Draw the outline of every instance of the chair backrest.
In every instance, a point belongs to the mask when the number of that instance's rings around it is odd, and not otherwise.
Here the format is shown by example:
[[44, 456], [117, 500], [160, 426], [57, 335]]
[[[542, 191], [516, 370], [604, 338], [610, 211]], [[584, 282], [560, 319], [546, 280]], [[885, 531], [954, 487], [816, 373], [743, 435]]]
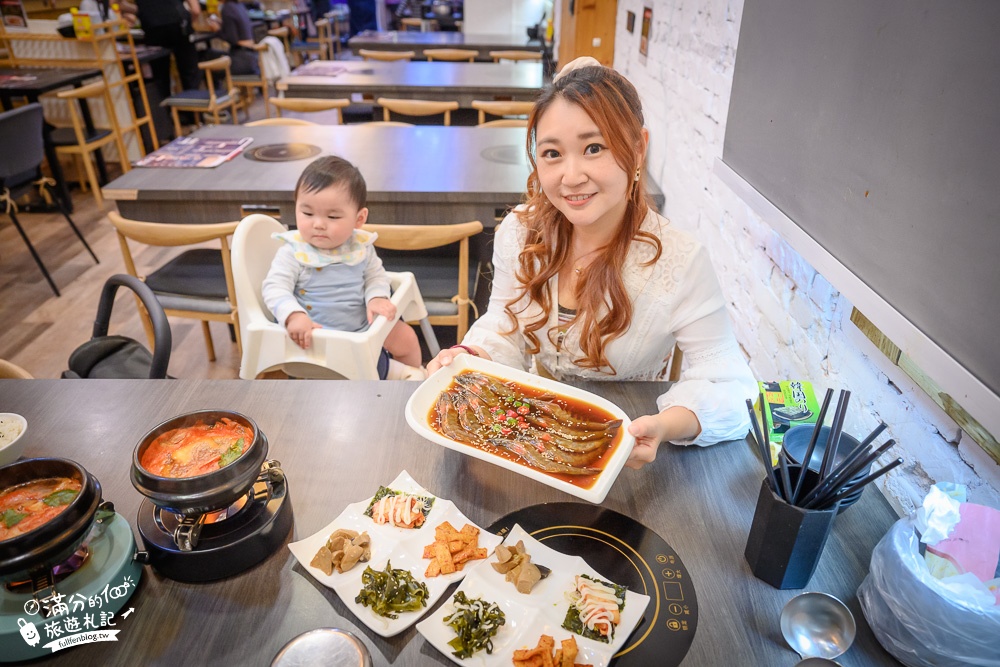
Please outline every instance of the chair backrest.
[[221, 56], [217, 58], [199, 63], [198, 67], [205, 72], [206, 78], [206, 84], [210, 94], [210, 105], [216, 104], [216, 86], [213, 82], [212, 72], [224, 72], [225, 89], [226, 93], [231, 95], [236, 92], [231, 77], [231, 59], [227, 56]]
[[343, 123], [342, 109], [350, 105], [352, 100], [344, 98], [330, 99], [308, 98], [273, 97], [268, 100], [270, 104], [276, 108], [278, 116], [281, 117], [283, 111], [290, 111], [298, 113], [317, 113], [337, 109], [338, 122]]
[[21, 367], [6, 360], [0, 358], [0, 379], [33, 379], [33, 376]]
[[478, 50], [462, 49], [442, 48], [440, 49], [424, 49], [423, 53], [429, 62], [436, 60], [457, 62], [461, 61], [474, 62], [478, 54]]
[[[407, 225], [383, 225], [377, 224], [365, 225], [363, 229], [379, 234], [374, 244], [378, 248], [400, 251], [410, 251], [425, 250], [459, 243], [457, 282], [455, 293], [447, 295], [447, 299], [455, 304], [452, 315], [440, 317], [431, 316], [431, 323], [451, 324], [457, 326], [457, 340], [461, 341], [468, 328], [468, 313], [470, 301], [469, 280], [469, 239], [483, 230], [483, 225], [478, 220], [459, 224], [419, 226]], [[429, 303], [435, 299], [425, 294], [423, 299]], [[417, 274], [417, 282], [419, 287], [421, 275]], [[442, 261], [450, 261], [454, 262], [454, 258], [447, 258]]]
[[244, 127], [269, 126], [314, 126], [318, 124], [304, 119], [285, 117], [278, 117], [276, 118], [267, 118], [255, 121], [244, 123]]
[[243, 219], [235, 231], [232, 244], [233, 262], [233, 276], [237, 300], [240, 311], [240, 326], [245, 329], [256, 322], [275, 321], [264, 303], [261, 292], [262, 284], [270, 268], [271, 262], [283, 242], [279, 239], [272, 238], [272, 234], [286, 232], [286, 228], [278, 221], [265, 215], [255, 214]]
[[35, 102], [0, 114], [0, 144], [3, 148], [0, 152], [0, 183], [10, 177], [32, 171], [31, 179], [36, 177], [36, 172], [44, 158], [43, 115], [42, 106]]
[[526, 116], [530, 114], [534, 106], [534, 102], [500, 101], [491, 101], [473, 100], [470, 106], [478, 111], [478, 123], [483, 124], [486, 120], [486, 114], [500, 117], [513, 116]]
[[415, 51], [382, 51], [363, 49], [359, 49], [358, 53], [365, 60], [388, 61], [386, 62], [397, 61], [411, 61], [415, 56]]
[[375, 103], [383, 107], [383, 121], [391, 121], [390, 112], [410, 116], [429, 116], [443, 113], [444, 126], [450, 126], [450, 112], [459, 109], [459, 103], [454, 101], [410, 100], [404, 99], [378, 98]]
[[315, 25], [317, 32], [316, 40], [321, 46], [321, 59], [333, 60], [335, 55], [335, 48], [329, 19], [325, 18], [321, 18], [315, 21]]
[[542, 61], [542, 52], [518, 50], [499, 50], [497, 51], [490, 51], [489, 54], [495, 63], [501, 60], [524, 61]]

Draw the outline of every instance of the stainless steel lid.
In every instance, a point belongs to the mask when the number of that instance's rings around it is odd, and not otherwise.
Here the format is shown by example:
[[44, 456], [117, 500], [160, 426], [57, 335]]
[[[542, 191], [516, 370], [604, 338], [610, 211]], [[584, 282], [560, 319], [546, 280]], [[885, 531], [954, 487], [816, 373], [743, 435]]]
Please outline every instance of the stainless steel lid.
[[370, 654], [363, 642], [350, 632], [333, 628], [320, 628], [299, 635], [288, 642], [277, 654], [271, 664], [272, 667], [371, 667], [372, 663]]

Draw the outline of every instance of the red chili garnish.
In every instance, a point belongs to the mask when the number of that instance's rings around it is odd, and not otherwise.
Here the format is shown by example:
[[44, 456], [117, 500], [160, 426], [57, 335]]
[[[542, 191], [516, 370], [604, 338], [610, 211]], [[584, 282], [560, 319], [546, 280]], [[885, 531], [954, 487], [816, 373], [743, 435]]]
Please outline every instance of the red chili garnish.
[[511, 429], [507, 427], [501, 427], [500, 431], [502, 435], [508, 435], [512, 433], [512, 429]]
[[506, 412], [506, 416], [510, 418], [515, 418], [517, 417], [517, 413], [513, 410], [507, 410]]
[[525, 415], [529, 413], [530, 409], [527, 405], [523, 405], [517, 408], [517, 412], [522, 415]]
[[539, 436], [540, 440], [545, 441], [547, 442], [551, 440], [551, 435], [548, 433], [543, 433]]

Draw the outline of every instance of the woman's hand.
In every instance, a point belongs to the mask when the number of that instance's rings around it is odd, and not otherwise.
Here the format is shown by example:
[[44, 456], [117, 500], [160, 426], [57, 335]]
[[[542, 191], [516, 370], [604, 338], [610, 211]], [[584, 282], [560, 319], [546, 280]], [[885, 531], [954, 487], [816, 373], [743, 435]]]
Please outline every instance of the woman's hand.
[[637, 441], [626, 463], [629, 468], [638, 469], [655, 460], [659, 445], [667, 436], [665, 427], [661, 422], [658, 415], [645, 415], [634, 420], [629, 427], [629, 432]]
[[391, 321], [396, 315], [396, 307], [388, 298], [382, 297], [376, 297], [367, 302], [367, 316], [369, 325], [377, 315], [381, 315]]
[[312, 331], [323, 326], [312, 321], [305, 312], [297, 311], [291, 314], [287, 319], [285, 325], [288, 334], [297, 345], [304, 349], [310, 349], [312, 341]]
[[[457, 356], [469, 353], [461, 347], [458, 346], [450, 348], [441, 350], [438, 355], [427, 364], [426, 368], [428, 376], [443, 366], [448, 366]], [[476, 356], [482, 357], [487, 360], [491, 360], [491, 357], [481, 348], [477, 346], [466, 346], [476, 352]]]
[[698, 436], [702, 430], [696, 414], [681, 406], [673, 406], [658, 414], [639, 417], [630, 424], [629, 433], [635, 438], [636, 443], [626, 463], [629, 468], [638, 469], [654, 461], [661, 442], [690, 440]]

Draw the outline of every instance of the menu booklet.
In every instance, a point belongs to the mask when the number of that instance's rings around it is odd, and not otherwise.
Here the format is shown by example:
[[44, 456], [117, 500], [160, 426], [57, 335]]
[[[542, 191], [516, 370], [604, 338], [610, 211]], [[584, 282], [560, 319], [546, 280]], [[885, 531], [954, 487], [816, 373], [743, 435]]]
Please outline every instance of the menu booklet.
[[136, 162], [136, 166], [145, 167], [189, 168], [212, 168], [224, 163], [237, 155], [254, 140], [250, 137], [231, 139], [217, 139], [192, 136], [186, 136], [174, 140]]

